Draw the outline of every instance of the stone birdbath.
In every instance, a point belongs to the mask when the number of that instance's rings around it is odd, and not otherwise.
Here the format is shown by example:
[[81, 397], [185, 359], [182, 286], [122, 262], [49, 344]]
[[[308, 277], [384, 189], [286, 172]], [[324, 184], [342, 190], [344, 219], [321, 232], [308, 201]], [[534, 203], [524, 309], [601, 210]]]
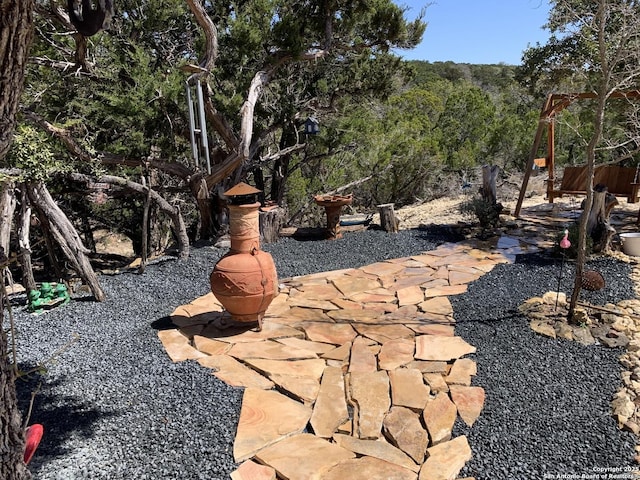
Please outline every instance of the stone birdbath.
[[342, 234], [340, 230], [340, 216], [343, 207], [352, 203], [352, 194], [348, 195], [317, 195], [313, 197], [317, 205], [325, 208], [327, 223], [327, 238], [331, 240], [337, 239], [342, 237]]

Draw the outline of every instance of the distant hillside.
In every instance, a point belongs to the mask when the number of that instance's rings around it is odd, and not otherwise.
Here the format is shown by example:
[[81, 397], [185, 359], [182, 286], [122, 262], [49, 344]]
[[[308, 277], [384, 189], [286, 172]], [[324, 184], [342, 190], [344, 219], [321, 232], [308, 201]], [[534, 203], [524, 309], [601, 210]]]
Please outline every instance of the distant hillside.
[[484, 90], [492, 90], [504, 88], [513, 83], [514, 74], [517, 67], [503, 64], [483, 65], [477, 65], [464, 63], [415, 61], [407, 61], [414, 68], [416, 73], [414, 81], [417, 87], [427, 85], [438, 79], [443, 79], [452, 82], [465, 81], [471, 83], [480, 87]]

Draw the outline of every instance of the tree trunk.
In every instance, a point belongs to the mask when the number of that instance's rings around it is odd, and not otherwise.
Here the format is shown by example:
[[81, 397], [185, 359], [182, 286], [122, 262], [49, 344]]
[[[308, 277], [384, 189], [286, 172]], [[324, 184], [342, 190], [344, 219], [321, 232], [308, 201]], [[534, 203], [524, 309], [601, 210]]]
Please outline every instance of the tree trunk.
[[484, 201], [493, 205], [497, 205], [497, 188], [496, 184], [499, 171], [499, 167], [494, 165], [494, 166], [485, 165], [482, 167], [483, 179], [482, 196]]
[[44, 213], [36, 209], [36, 213], [45, 242], [46, 247], [49, 260], [51, 262], [51, 266], [54, 271], [56, 278], [64, 278], [65, 275], [56, 256], [55, 246], [51, 229], [50, 224]]
[[286, 180], [288, 175], [290, 155], [286, 155], [278, 158], [274, 163], [271, 181], [271, 193], [270, 197], [272, 201], [278, 204], [282, 204], [284, 201]]
[[595, 152], [597, 145], [600, 141], [602, 133], [606, 100], [605, 89], [601, 88], [595, 115], [594, 126], [594, 132], [587, 146], [587, 168], [586, 183], [585, 187], [586, 193], [585, 207], [580, 219], [579, 230], [578, 253], [577, 257], [574, 284], [569, 306], [568, 317], [569, 321], [574, 321], [575, 313], [575, 309], [579, 300], [582, 287], [582, 280], [586, 258], [586, 240], [588, 232], [587, 228], [593, 204], [594, 194], [593, 182], [595, 169]]
[[[0, 161], [4, 158], [10, 147], [15, 123], [15, 115], [18, 108], [24, 79], [24, 73], [32, 35], [34, 0], [0, 0], [0, 73], [0, 146]], [[15, 394], [14, 372], [8, 362], [7, 341], [3, 323], [4, 303], [3, 293], [0, 293], [0, 478], [4, 480], [22, 480], [32, 478], [23, 461], [24, 449], [24, 434]], [[0, 259], [1, 268], [5, 268], [5, 259]]]
[[608, 194], [606, 186], [600, 184], [595, 188], [592, 207], [587, 220], [587, 234], [593, 239], [593, 252], [604, 252], [610, 250], [612, 237], [617, 232], [611, 225], [609, 221], [610, 212], [614, 206], [618, 203], [616, 197]]
[[149, 217], [151, 201], [151, 191], [150, 176], [146, 175], [142, 177], [145, 184], [146, 184], [147, 192], [144, 199], [143, 213], [141, 233], [141, 261], [139, 269], [139, 273], [144, 273], [148, 261], [149, 239]]
[[97, 301], [104, 301], [106, 296], [91, 265], [87, 256], [89, 252], [83, 245], [79, 236], [73, 225], [52, 198], [43, 182], [27, 183], [27, 190], [31, 203], [38, 212], [40, 218], [44, 217], [48, 220], [52, 236], [63, 252], [72, 267], [89, 287]]
[[6, 255], [9, 256], [10, 248], [10, 236], [13, 217], [16, 208], [15, 187], [14, 183], [12, 181], [8, 181], [0, 184], [0, 248], [2, 248]]
[[24, 433], [22, 427], [20, 414], [17, 405], [15, 390], [15, 372], [8, 360], [7, 341], [3, 320], [4, 312], [4, 300], [2, 290], [0, 288], [0, 325], [3, 325], [0, 329], [0, 477], [4, 480], [20, 480], [32, 478], [23, 460], [24, 445]]
[[200, 220], [199, 231], [197, 237], [199, 239], [210, 239], [214, 237], [216, 228], [213, 218], [212, 203], [206, 181], [203, 176], [197, 176], [190, 184], [192, 194], [196, 200], [197, 208], [198, 206]]
[[21, 189], [20, 196], [21, 207], [17, 229], [19, 249], [18, 253], [22, 271], [22, 283], [27, 291], [36, 290], [37, 288], [33, 274], [31, 257], [31, 253], [29, 235], [30, 229], [31, 209], [29, 205], [26, 189], [23, 184]]

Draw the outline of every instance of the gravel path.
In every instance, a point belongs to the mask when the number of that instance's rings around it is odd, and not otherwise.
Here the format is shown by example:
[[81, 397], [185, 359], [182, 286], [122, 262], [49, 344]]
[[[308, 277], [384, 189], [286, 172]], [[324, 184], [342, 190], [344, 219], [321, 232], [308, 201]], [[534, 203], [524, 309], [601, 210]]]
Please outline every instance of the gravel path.
[[[81, 300], [39, 316], [28, 315], [22, 306], [15, 306], [19, 360], [24, 371], [56, 354], [42, 375], [34, 374], [18, 384], [21, 406], [26, 412], [32, 391], [39, 386], [30, 423], [44, 423], [46, 435], [30, 466], [36, 479], [227, 479], [235, 467], [232, 450], [242, 391], [225, 385], [193, 361], [173, 364], [164, 352], [156, 333], [174, 308], [208, 292], [209, 271], [225, 250], [200, 246], [185, 262], [167, 258], [150, 265], [143, 275], [128, 273], [101, 278], [109, 300], [102, 303]], [[535, 262], [499, 267], [471, 285], [467, 294], [452, 298], [459, 334], [477, 347], [478, 375], [474, 384], [486, 387], [487, 401], [483, 414], [470, 431], [457, 424], [457, 434], [467, 433], [475, 456], [464, 471], [480, 480], [541, 478], [542, 473], [571, 473], [599, 467], [628, 465], [633, 453], [633, 437], [618, 430], [608, 411], [612, 394], [620, 384], [619, 351], [543, 339], [529, 331], [525, 319], [513, 312], [522, 300], [555, 287], [554, 266]], [[404, 230], [393, 236], [378, 231], [350, 234], [335, 242], [299, 242], [288, 238], [264, 248], [273, 254], [280, 278], [363, 265], [381, 260], [402, 257], [433, 249], [444, 240], [444, 231]], [[600, 296], [610, 301], [632, 297], [628, 266], [607, 260], [601, 266], [609, 287]]]

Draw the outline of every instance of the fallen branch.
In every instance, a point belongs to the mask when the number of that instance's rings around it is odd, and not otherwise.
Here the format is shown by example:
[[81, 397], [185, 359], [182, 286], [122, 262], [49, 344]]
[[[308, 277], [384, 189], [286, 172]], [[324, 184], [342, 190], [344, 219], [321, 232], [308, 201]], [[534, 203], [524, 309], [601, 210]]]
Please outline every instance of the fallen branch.
[[[597, 306], [592, 305], [581, 302], [577, 302], [576, 305], [581, 307], [595, 310], [616, 315], [623, 315], [618, 311], [617, 311], [603, 307]], [[624, 315], [637, 320], [640, 320], [640, 316], [632, 314], [625, 313]]]
[[[189, 257], [189, 240], [184, 221], [180, 212], [179, 208], [172, 205], [155, 191], [138, 183], [128, 180], [124, 178], [110, 175], [104, 175], [95, 180], [98, 182], [112, 184], [140, 194], [147, 195], [155, 202], [162, 211], [169, 215], [174, 225], [178, 246], [178, 257], [182, 259]], [[70, 178], [78, 182], [89, 183], [93, 180], [89, 176], [77, 173], [71, 173]]]

